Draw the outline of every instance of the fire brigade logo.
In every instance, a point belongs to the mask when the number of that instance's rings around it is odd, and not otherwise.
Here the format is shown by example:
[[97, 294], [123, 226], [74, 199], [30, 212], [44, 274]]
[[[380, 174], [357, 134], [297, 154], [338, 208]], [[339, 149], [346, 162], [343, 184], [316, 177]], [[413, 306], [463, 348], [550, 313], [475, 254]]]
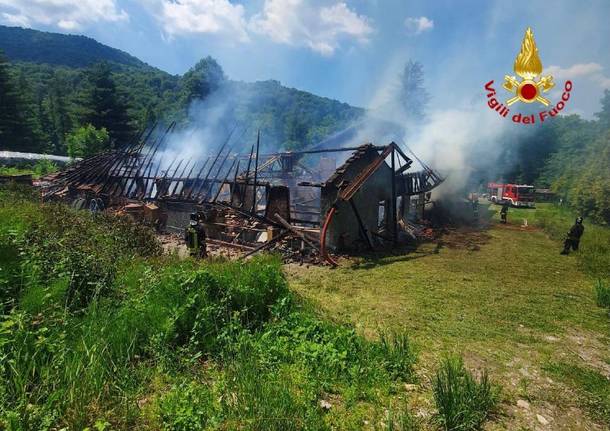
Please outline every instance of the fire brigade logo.
[[573, 85], [570, 80], [565, 82], [561, 99], [548, 110], [542, 110], [537, 113], [522, 114], [518, 112], [509, 117], [510, 107], [518, 101], [528, 104], [537, 102], [548, 108], [552, 102], [543, 95], [556, 86], [551, 75], [542, 76], [543, 69], [534, 38], [532, 29], [528, 27], [525, 32], [520, 51], [517, 56], [514, 63], [514, 72], [519, 78], [515, 76], [505, 75], [502, 87], [513, 95], [509, 99], [502, 103], [496, 95], [493, 79], [483, 86], [487, 92], [487, 104], [489, 108], [495, 111], [502, 117], [511, 118], [513, 122], [526, 125], [540, 123], [556, 116], [564, 109], [566, 103], [569, 99]]
[[534, 38], [532, 30], [528, 27], [526, 31], [522, 42], [521, 49], [514, 62], [514, 72], [524, 80], [520, 81], [514, 76], [506, 75], [503, 88], [516, 95], [505, 102], [509, 106], [518, 101], [528, 103], [539, 102], [545, 106], [549, 106], [550, 101], [540, 94], [547, 92], [555, 86], [552, 75], [543, 76], [538, 80], [535, 79], [541, 75], [543, 69]]

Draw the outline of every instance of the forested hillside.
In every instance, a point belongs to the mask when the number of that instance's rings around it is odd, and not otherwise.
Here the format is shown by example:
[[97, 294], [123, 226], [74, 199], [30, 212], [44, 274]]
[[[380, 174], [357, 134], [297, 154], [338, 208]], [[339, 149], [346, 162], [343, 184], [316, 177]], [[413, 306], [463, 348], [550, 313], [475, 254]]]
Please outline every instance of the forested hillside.
[[88, 37], [77, 35], [66, 35], [16, 27], [0, 26], [0, 48], [11, 61], [18, 62], [31, 62], [65, 66], [77, 68], [86, 67], [100, 61], [106, 61], [128, 66], [132, 66], [140, 68], [151, 68], [139, 59], [122, 51], [102, 44]]
[[[200, 111], [213, 103], [221, 110], [224, 130], [237, 126], [242, 130], [263, 130], [266, 146], [277, 148], [301, 148], [316, 142], [327, 135], [343, 128], [363, 114], [362, 110], [339, 102], [282, 86], [276, 81], [245, 83], [228, 80], [219, 64], [211, 56], [202, 60], [182, 76], [174, 76], [149, 66], [124, 52], [107, 47], [85, 37], [60, 35], [0, 26], [0, 50], [6, 49], [5, 57], [0, 57], [0, 84], [7, 95], [5, 120], [0, 119], [0, 149], [63, 154], [70, 153], [69, 136], [90, 123], [98, 130], [97, 138], [81, 130], [79, 134], [91, 142], [101, 139], [103, 143], [94, 145], [96, 149], [124, 144], [135, 133], [158, 120], [164, 124], [176, 119], [181, 127], [200, 126], [207, 120]], [[108, 136], [99, 133], [104, 128]]]
[[[284, 87], [277, 81], [247, 83], [228, 80], [221, 66], [211, 57], [204, 58], [182, 76], [175, 76], [149, 66], [134, 57], [81, 36], [68, 36], [0, 26], [0, 49], [6, 49], [8, 56], [0, 55], [0, 149], [86, 156], [105, 149], [122, 145], [138, 132], [157, 121], [166, 125], [175, 119], [179, 128], [212, 127], [223, 134], [212, 133], [214, 141], [221, 141], [231, 128], [238, 127], [241, 133], [250, 132], [244, 139], [249, 142], [256, 130], [261, 129], [265, 149], [297, 149], [306, 147], [348, 126], [364, 115], [364, 110], [298, 90]], [[502, 180], [534, 184], [538, 187], [551, 187], [568, 203], [586, 216], [603, 223], [610, 223], [610, 93], [607, 89], [602, 99], [602, 108], [594, 120], [585, 120], [576, 115], [559, 117], [531, 130], [511, 129], [502, 139], [504, 151], [497, 163]], [[478, 173], [481, 184], [498, 179], [495, 166], [493, 172]], [[419, 64], [417, 80], [423, 83], [423, 72]], [[426, 121], [421, 114], [417, 121]]]

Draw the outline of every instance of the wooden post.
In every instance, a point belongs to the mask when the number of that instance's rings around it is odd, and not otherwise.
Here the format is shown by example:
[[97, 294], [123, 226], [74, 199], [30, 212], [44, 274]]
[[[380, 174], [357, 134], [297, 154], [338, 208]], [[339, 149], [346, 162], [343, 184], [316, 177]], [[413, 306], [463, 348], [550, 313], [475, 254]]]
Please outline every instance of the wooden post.
[[237, 160], [237, 158], [235, 158], [226, 174], [226, 175], [222, 182], [221, 182], [218, 190], [212, 201], [212, 202], [216, 202], [221, 192], [224, 185], [227, 181], [230, 174]]
[[[260, 134], [260, 129], [258, 130], [256, 147], [255, 166], [254, 174], [253, 197], [253, 204], [252, 211], [255, 215], [256, 214], [257, 196], [257, 189], [258, 167], [259, 154]], [[247, 188], [247, 183], [246, 186]]]
[[369, 248], [372, 252], [374, 249], [374, 247], [370, 238], [367, 231], [366, 227], [365, 227], [358, 211], [353, 200], [354, 199], [349, 199], [348, 201], [357, 219], [361, 233], [363, 237], [366, 241]]
[[240, 193], [240, 207], [243, 207], [246, 196], [247, 187], [248, 183], [251, 165], [252, 158], [254, 153], [255, 145], [256, 144], [252, 144], [251, 150], [249, 155], [247, 168], [246, 173], [244, 180], [244, 186], [241, 192]]
[[397, 214], [397, 208], [396, 185], [396, 168], [395, 164], [396, 154], [395, 145], [393, 145], [391, 156], [391, 166], [392, 176], [391, 187], [392, 197], [391, 201], [392, 221], [392, 236], [394, 244], [396, 244], [398, 235]]

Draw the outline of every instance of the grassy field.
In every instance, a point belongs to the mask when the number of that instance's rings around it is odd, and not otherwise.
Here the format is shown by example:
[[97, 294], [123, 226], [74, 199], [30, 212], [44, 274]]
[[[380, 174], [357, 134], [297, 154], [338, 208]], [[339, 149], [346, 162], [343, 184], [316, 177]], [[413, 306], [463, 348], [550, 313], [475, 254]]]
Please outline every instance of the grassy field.
[[[489, 369], [490, 376], [504, 387], [502, 413], [486, 426], [490, 429], [607, 429], [610, 423], [610, 324], [607, 311], [596, 306], [593, 291], [594, 281], [609, 269], [597, 265], [609, 255], [596, 256], [596, 265], [588, 265], [587, 254], [610, 238], [607, 228], [587, 226], [581, 253], [560, 257], [561, 243], [537, 226], [557, 226], [556, 230], [568, 231], [572, 218], [562, 214], [560, 220], [552, 207], [543, 205], [537, 210], [510, 210], [508, 226], [498, 224], [496, 213], [489, 228], [479, 231], [458, 230], [448, 233], [442, 240], [443, 245], [427, 244], [412, 254], [345, 261], [338, 269], [291, 266], [287, 269], [291, 288], [307, 303], [329, 318], [351, 323], [362, 333], [372, 338], [379, 329], [391, 328], [407, 333], [419, 349], [420, 359], [416, 367], [419, 378], [418, 386], [409, 398], [413, 410], [423, 417], [431, 417], [434, 412], [430, 383], [439, 360], [450, 353], [464, 354], [466, 365], [475, 370]], [[521, 227], [524, 218], [528, 218], [528, 228]]]
[[366, 339], [349, 326], [338, 324], [300, 306], [289, 289], [279, 259], [264, 255], [247, 262], [200, 261], [160, 255], [161, 247], [151, 231], [123, 217], [79, 212], [60, 204], [39, 205], [34, 195], [22, 189], [0, 188], [0, 430], [129, 430], [306, 430], [359, 429], [367, 422], [379, 429], [409, 431], [417, 426], [405, 403], [404, 385], [414, 383], [413, 364], [418, 360], [405, 333], [385, 331], [378, 340]]
[[[60, 204], [41, 204], [31, 191], [11, 186], [0, 189], [0, 429], [16, 430], [353, 430], [412, 431], [420, 429], [477, 430], [481, 425], [486, 429], [605, 429], [610, 417], [610, 359], [607, 309], [596, 307], [592, 284], [604, 276], [604, 228], [588, 228], [581, 253], [560, 257], [560, 244], [531, 222], [528, 228], [492, 224], [489, 229], [449, 231], [438, 243], [424, 244], [417, 252], [345, 260], [339, 268], [284, 266], [274, 256], [262, 256], [247, 262], [216, 260], [196, 261], [165, 255], [153, 232], [122, 217], [77, 211]], [[552, 208], [542, 209], [536, 224], [560, 226]]]

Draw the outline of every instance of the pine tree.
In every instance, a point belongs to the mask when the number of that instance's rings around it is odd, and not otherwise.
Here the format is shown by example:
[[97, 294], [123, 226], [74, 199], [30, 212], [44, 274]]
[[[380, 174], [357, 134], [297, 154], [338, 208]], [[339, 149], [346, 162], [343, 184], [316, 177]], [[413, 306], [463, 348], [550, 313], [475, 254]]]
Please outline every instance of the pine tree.
[[44, 153], [48, 151], [49, 149], [43, 133], [39, 116], [40, 114], [39, 103], [36, 102], [36, 98], [29, 82], [23, 70], [21, 70], [18, 79], [18, 90], [20, 95], [19, 102], [20, 105], [19, 110], [21, 126], [22, 130], [19, 137], [21, 144], [21, 151]]
[[408, 121], [420, 121], [425, 118], [427, 105], [429, 101], [429, 95], [424, 86], [424, 76], [423, 67], [421, 63], [409, 60], [404, 67], [401, 77], [400, 100]]
[[610, 90], [606, 88], [600, 102], [602, 106], [602, 110], [594, 115], [599, 119], [600, 125], [604, 128], [610, 128]]
[[48, 111], [51, 118], [53, 129], [53, 134], [51, 138], [55, 154], [64, 154], [66, 151], [66, 135], [72, 130], [72, 120], [69, 113], [69, 108], [68, 97], [69, 91], [66, 82], [57, 71], [49, 85], [49, 92], [46, 102]]
[[220, 65], [211, 57], [206, 57], [200, 61], [183, 76], [182, 81], [183, 90], [182, 99], [182, 103], [185, 108], [188, 108], [191, 102], [195, 100], [203, 100], [220, 87], [225, 79], [224, 71]]
[[133, 135], [134, 131], [128, 111], [128, 107], [123, 98], [118, 92], [116, 85], [111, 75], [111, 69], [108, 63], [98, 63], [87, 71], [88, 88], [86, 89], [82, 98], [81, 122], [84, 124], [91, 124], [97, 129], [106, 129], [111, 137], [113, 147], [117, 147], [123, 145], [128, 142]]
[[20, 137], [23, 132], [23, 126], [20, 111], [21, 105], [18, 92], [10, 73], [9, 68], [9, 63], [0, 50], [0, 149], [13, 150], [23, 150], [20, 146]]

